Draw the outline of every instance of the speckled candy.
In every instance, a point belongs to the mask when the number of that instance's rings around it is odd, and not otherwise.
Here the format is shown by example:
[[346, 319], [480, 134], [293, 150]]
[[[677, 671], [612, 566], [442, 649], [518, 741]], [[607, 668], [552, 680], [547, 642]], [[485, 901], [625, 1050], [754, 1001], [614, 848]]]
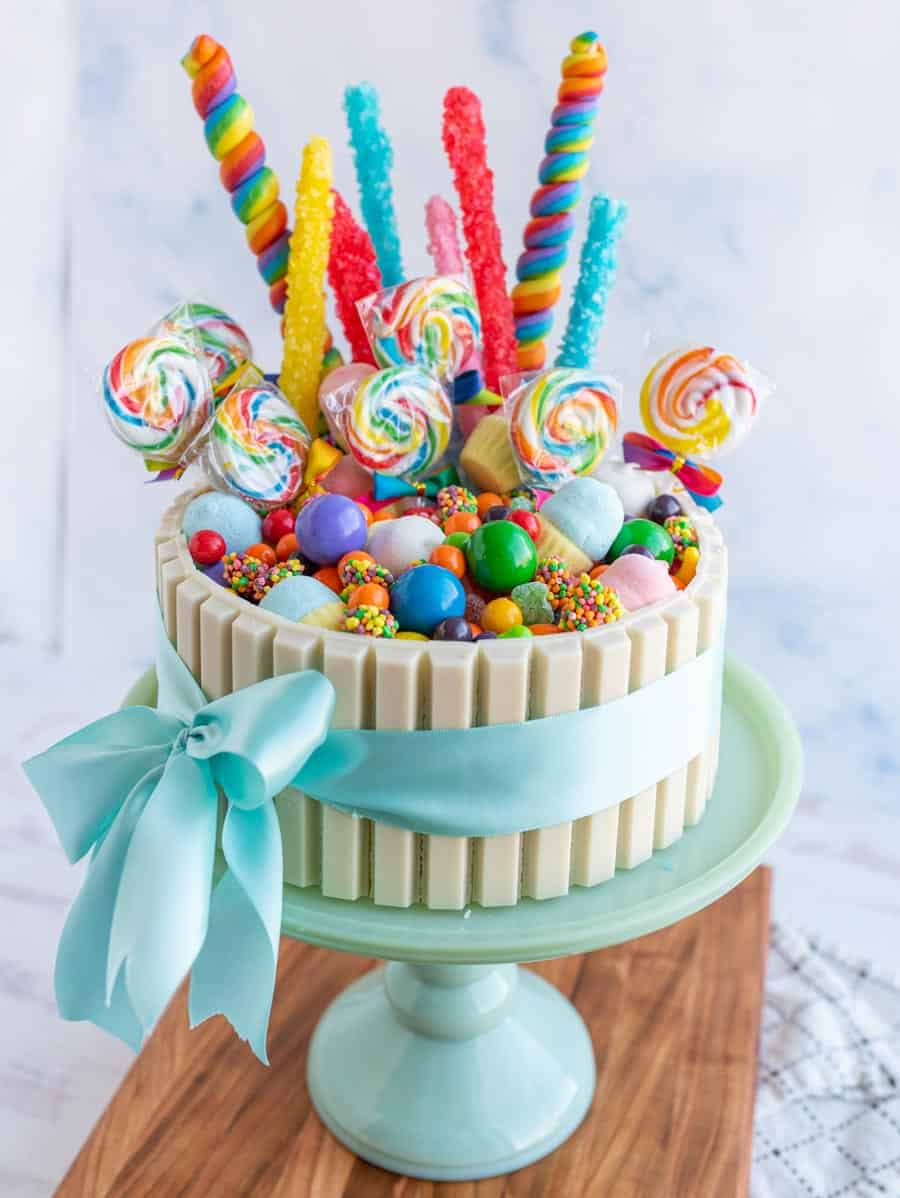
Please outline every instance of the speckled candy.
[[532, 581], [537, 563], [537, 554], [534, 542], [522, 528], [508, 521], [494, 521], [485, 524], [473, 532], [466, 548], [466, 553], [470, 574], [479, 585], [491, 592], [508, 592], [518, 585]]
[[182, 522], [182, 530], [188, 541], [196, 532], [207, 530], [218, 532], [224, 539], [227, 553], [242, 553], [248, 546], [262, 539], [262, 525], [260, 517], [247, 503], [235, 496], [217, 491], [210, 491], [195, 498], [187, 505]]
[[562, 631], [586, 631], [593, 627], [610, 623], [619, 619], [623, 614], [623, 609], [616, 591], [607, 586], [600, 579], [592, 579], [584, 573], [558, 608], [558, 624]]
[[650, 550], [655, 558], [671, 564], [674, 558], [675, 548], [671, 536], [663, 527], [648, 519], [638, 518], [626, 522], [611, 545], [606, 556], [609, 562], [613, 562], [620, 557], [626, 548], [633, 545], [641, 545]]
[[314, 578], [297, 575], [279, 582], [264, 596], [260, 604], [261, 609], [280, 615], [293, 622], [306, 623], [337, 630], [343, 622], [345, 609], [343, 604], [330, 589]]
[[343, 628], [345, 632], [377, 638], [394, 638], [398, 631], [398, 623], [393, 614], [374, 605], [362, 604], [347, 610], [344, 620]]
[[344, 496], [333, 494], [326, 494], [305, 505], [298, 514], [295, 526], [295, 533], [303, 555], [322, 565], [333, 564], [348, 552], [365, 547], [368, 534], [368, 527], [365, 517], [357, 504]]
[[612, 487], [591, 477], [573, 478], [565, 484], [543, 504], [540, 514], [542, 523], [549, 522], [593, 563], [603, 559], [623, 525], [624, 509], [620, 497]]
[[523, 623], [528, 626], [545, 623], [552, 623], [554, 618], [554, 609], [550, 602], [548, 586], [542, 581], [534, 581], [517, 586], [511, 591], [510, 598], [521, 611]]
[[439, 623], [451, 617], [464, 617], [466, 596], [461, 582], [450, 571], [431, 564], [424, 564], [407, 570], [398, 577], [391, 591], [391, 609], [402, 629], [415, 631], [430, 636]]

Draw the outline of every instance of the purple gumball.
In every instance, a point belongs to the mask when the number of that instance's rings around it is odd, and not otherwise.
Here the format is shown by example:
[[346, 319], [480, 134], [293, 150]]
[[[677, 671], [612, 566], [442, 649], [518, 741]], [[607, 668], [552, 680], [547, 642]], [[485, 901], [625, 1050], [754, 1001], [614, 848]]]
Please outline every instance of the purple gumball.
[[298, 514], [295, 524], [295, 533], [302, 555], [321, 565], [334, 565], [344, 554], [365, 548], [368, 532], [366, 518], [356, 502], [344, 496], [336, 494], [325, 494], [304, 505]]

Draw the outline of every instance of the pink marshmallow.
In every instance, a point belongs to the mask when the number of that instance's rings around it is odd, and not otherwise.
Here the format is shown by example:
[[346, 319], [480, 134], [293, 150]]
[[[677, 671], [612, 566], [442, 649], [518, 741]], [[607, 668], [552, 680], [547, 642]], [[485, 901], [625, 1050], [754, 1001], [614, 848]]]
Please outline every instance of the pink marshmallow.
[[668, 572], [667, 562], [652, 559], [636, 554], [627, 554], [618, 558], [600, 576], [601, 583], [615, 590], [626, 611], [633, 611], [671, 596], [677, 589]]

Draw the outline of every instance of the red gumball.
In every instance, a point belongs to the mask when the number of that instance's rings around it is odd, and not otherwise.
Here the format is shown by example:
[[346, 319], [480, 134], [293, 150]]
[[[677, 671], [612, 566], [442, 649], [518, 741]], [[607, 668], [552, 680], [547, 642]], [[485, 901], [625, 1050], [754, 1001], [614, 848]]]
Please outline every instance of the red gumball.
[[283, 536], [294, 532], [295, 516], [288, 508], [281, 508], [270, 512], [265, 517], [262, 524], [263, 539], [269, 544], [274, 547]]
[[522, 528], [534, 542], [538, 541], [541, 531], [540, 521], [534, 513], [525, 509], [515, 509], [510, 512], [508, 519]]
[[204, 566], [214, 565], [222, 559], [226, 552], [226, 541], [218, 532], [208, 529], [195, 531], [188, 543], [189, 551], [194, 562]]

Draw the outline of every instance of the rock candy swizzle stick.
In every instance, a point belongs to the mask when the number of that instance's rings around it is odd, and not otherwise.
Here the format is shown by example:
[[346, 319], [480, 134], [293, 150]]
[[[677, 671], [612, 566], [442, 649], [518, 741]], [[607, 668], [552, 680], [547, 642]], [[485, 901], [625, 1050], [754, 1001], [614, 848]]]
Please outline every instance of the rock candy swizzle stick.
[[426, 203], [426, 227], [429, 239], [428, 248], [438, 275], [450, 275], [464, 273], [464, 264], [458, 238], [456, 217], [450, 204], [440, 196], [434, 195]]
[[592, 366], [600, 331], [603, 326], [609, 294], [614, 284], [617, 264], [616, 245], [620, 237], [627, 213], [627, 206], [604, 195], [596, 195], [591, 202], [588, 228], [581, 254], [578, 279], [574, 291], [565, 331], [556, 360], [556, 366], [588, 369]]
[[518, 260], [516, 271], [518, 281], [512, 293], [519, 368], [528, 371], [542, 368], [546, 359], [546, 339], [553, 325], [553, 309], [560, 296], [560, 275], [565, 264], [574, 223], [572, 213], [582, 191], [581, 181], [588, 169], [588, 153], [593, 141], [592, 127], [607, 65], [606, 54], [595, 33], [587, 32], [573, 39], [570, 54], [562, 61], [562, 77], [545, 144], [546, 155], [539, 166], [539, 185], [530, 202], [530, 218], [523, 235], [525, 250]]
[[374, 364], [375, 358], [356, 305], [359, 300], [382, 289], [382, 280], [372, 241], [368, 233], [356, 221], [350, 209], [341, 196], [335, 190], [333, 219], [328, 267], [328, 278], [335, 300], [336, 308], [350, 346], [353, 362]]
[[402, 282], [404, 277], [390, 175], [393, 162], [393, 148], [380, 120], [380, 111], [377, 93], [369, 83], [345, 89], [344, 103], [360, 196], [362, 215], [375, 249], [385, 288]]

